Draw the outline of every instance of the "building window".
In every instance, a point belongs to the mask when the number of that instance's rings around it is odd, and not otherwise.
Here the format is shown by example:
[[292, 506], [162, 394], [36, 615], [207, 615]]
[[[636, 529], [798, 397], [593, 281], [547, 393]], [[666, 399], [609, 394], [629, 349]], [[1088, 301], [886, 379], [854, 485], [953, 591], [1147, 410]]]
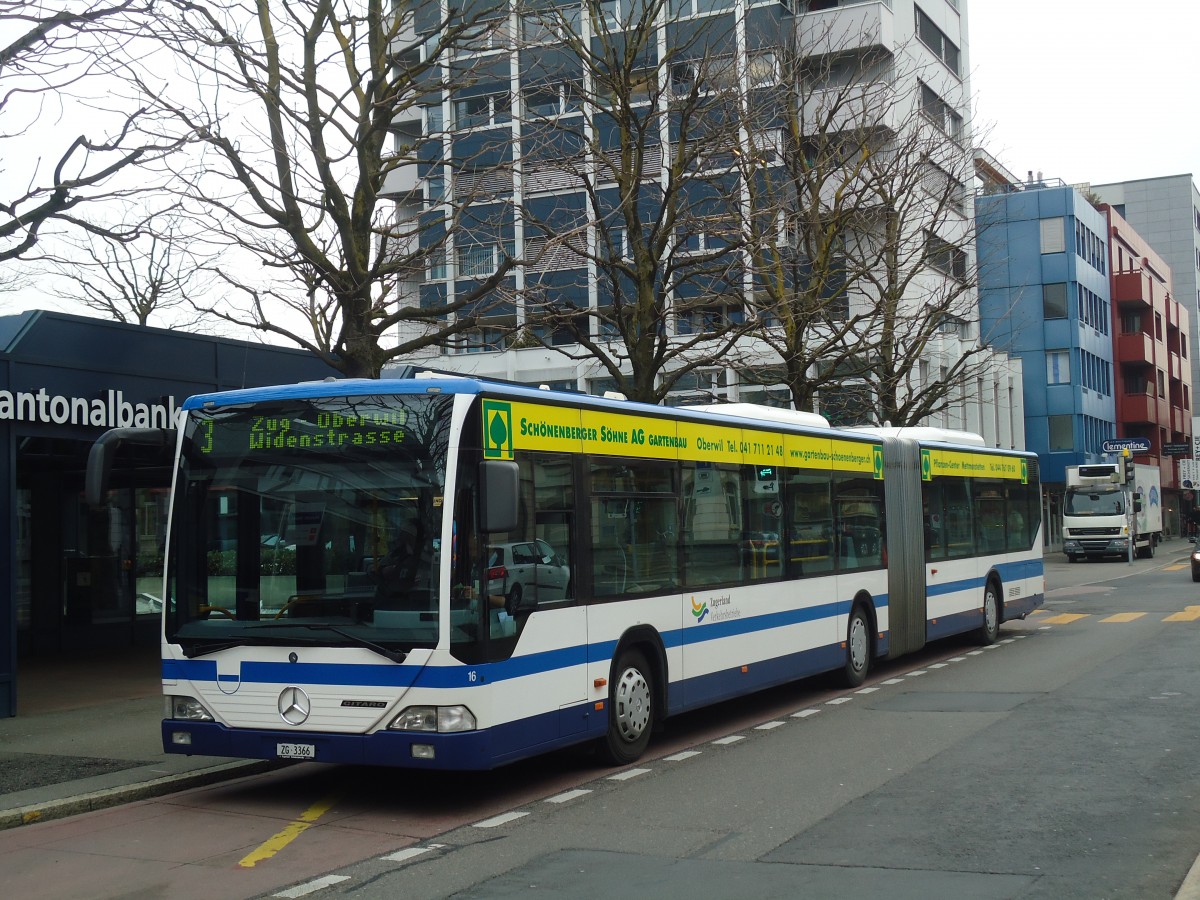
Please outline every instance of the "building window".
[[428, 272], [428, 279], [432, 281], [440, 280], [444, 280], [448, 277], [446, 252], [444, 247], [438, 247], [430, 251], [427, 258]]
[[931, 232], [926, 232], [926, 258], [930, 266], [947, 275], [961, 280], [966, 278], [967, 254], [960, 248]]
[[454, 100], [455, 125], [459, 128], [467, 128], [497, 125], [511, 121], [511, 102], [509, 93], [506, 91], [492, 94], [486, 94]]
[[440, 103], [424, 107], [425, 136], [437, 135], [442, 132], [444, 120], [442, 107]]
[[1066, 318], [1068, 313], [1066, 283], [1052, 283], [1043, 285], [1043, 315], [1045, 319], [1051, 319]]
[[525, 112], [534, 117], [551, 118], [580, 111], [580, 87], [569, 82], [563, 82], [556, 84], [543, 85], [527, 90], [524, 95]]
[[1048, 350], [1046, 356], [1046, 378], [1047, 384], [1067, 384], [1071, 383], [1070, 370], [1070, 350]]
[[961, 214], [965, 214], [965, 189], [963, 184], [933, 163], [925, 161], [922, 182], [925, 189], [934, 199], [936, 203], [943, 205]]
[[919, 7], [915, 7], [916, 25], [917, 34], [921, 42], [927, 46], [955, 75], [961, 76], [960, 65], [960, 50]]
[[488, 276], [495, 272], [497, 267], [496, 254], [496, 246], [492, 244], [462, 246], [457, 248], [457, 261], [458, 267], [457, 276], [461, 278], [478, 278]]
[[1048, 450], [1053, 451], [1069, 451], [1074, 448], [1073, 433], [1072, 427], [1073, 423], [1073, 415], [1050, 415], [1048, 419]]
[[670, 5], [671, 13], [675, 16], [683, 17], [724, 11], [734, 8], [734, 0], [671, 0]]
[[923, 115], [944, 133], [956, 141], [961, 135], [963, 124], [963, 117], [947, 102], [943, 99], [931, 88], [922, 82], [920, 86], [921, 100], [921, 111]]
[[1040, 220], [1040, 238], [1042, 254], [1065, 252], [1065, 242], [1064, 221], [1063, 217], [1055, 217]]

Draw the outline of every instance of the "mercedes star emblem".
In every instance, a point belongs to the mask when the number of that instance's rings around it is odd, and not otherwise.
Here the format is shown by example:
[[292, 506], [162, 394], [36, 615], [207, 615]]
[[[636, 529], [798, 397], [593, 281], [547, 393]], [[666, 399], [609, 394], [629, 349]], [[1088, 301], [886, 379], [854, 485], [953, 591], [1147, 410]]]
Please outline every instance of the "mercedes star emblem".
[[311, 701], [307, 694], [298, 687], [291, 686], [284, 689], [279, 696], [277, 706], [280, 714], [284, 721], [291, 725], [296, 726], [303, 724], [307, 719], [311, 710]]

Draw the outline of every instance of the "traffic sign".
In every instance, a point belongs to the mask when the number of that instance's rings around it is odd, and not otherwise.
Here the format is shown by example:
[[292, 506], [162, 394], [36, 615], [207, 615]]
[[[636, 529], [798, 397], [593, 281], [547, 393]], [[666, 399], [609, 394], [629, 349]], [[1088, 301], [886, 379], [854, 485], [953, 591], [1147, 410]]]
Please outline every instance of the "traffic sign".
[[1102, 444], [1102, 451], [1106, 453], [1118, 453], [1127, 449], [1134, 453], [1148, 453], [1151, 448], [1150, 439], [1141, 437], [1134, 437], [1132, 438], [1105, 440]]

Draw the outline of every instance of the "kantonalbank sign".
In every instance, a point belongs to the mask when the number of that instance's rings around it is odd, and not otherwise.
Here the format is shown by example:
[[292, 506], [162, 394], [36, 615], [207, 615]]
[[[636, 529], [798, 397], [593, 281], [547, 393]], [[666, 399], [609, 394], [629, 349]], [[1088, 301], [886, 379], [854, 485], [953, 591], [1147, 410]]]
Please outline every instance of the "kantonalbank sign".
[[12, 421], [59, 425], [71, 425], [110, 428], [121, 427], [168, 428], [177, 426], [184, 413], [176, 405], [174, 397], [164, 397], [161, 403], [135, 403], [126, 400], [121, 390], [109, 390], [93, 397], [73, 397], [51, 394], [43, 387], [35, 391], [18, 391], [0, 390], [0, 421]]
[[691, 421], [622, 414], [586, 408], [564, 407], [485, 399], [483, 405], [484, 456], [491, 459], [512, 459], [515, 452], [531, 450], [754, 465], [781, 465], [870, 473], [877, 479], [883, 479], [882, 446], [821, 436], [778, 433]]
[[970, 476], [1018, 480], [1023, 484], [1028, 484], [1028, 461], [1023, 458], [984, 453], [973, 453], [923, 448], [921, 454], [922, 479], [928, 481], [937, 476]]

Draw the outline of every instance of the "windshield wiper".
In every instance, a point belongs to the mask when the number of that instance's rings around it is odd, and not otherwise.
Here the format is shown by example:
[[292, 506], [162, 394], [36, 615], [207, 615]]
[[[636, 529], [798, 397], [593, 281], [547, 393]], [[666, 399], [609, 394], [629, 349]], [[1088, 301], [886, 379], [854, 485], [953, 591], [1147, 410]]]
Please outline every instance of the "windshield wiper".
[[262, 623], [251, 628], [293, 628], [313, 630], [325, 630], [337, 634], [355, 644], [370, 650], [396, 663], [402, 663], [406, 660], [407, 654], [401, 651], [392, 650], [333, 625], [312, 623]]
[[184, 645], [182, 649], [185, 657], [191, 659], [225, 650], [243, 646], [249, 642], [239, 639], [237, 640], [220, 641], [209, 643], [196, 643], [189, 645]]

